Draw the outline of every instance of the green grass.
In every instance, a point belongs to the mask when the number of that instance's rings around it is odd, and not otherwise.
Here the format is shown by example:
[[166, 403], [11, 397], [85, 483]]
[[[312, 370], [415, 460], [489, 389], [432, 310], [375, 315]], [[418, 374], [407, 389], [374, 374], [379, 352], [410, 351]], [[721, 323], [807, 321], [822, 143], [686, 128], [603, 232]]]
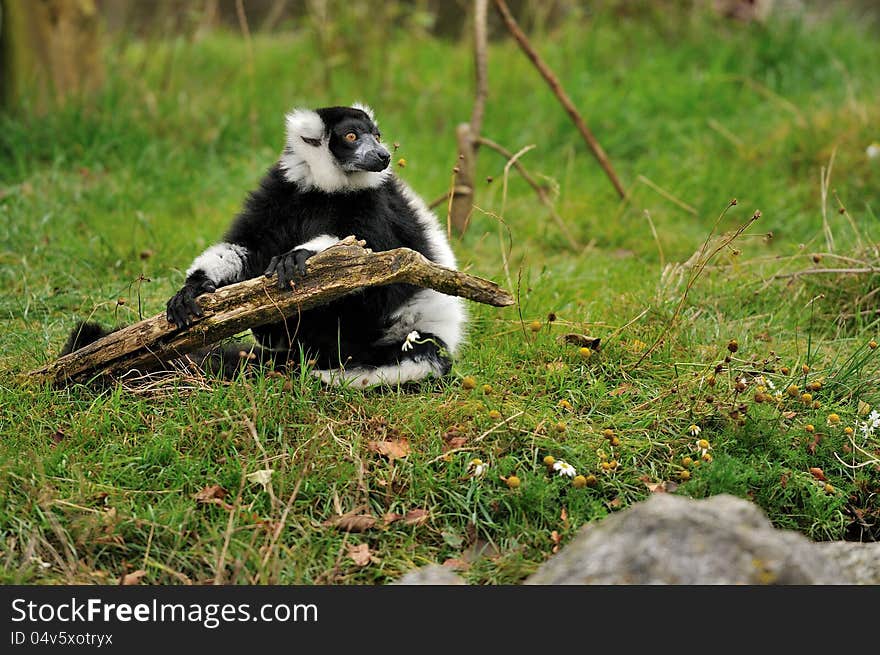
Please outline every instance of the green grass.
[[[513, 151], [536, 144], [520, 161], [558, 189], [557, 208], [584, 247], [573, 251], [528, 186], [513, 173], [503, 197], [503, 159], [485, 149], [480, 154], [477, 205], [468, 235], [453, 243], [462, 267], [513, 289], [519, 308], [471, 307], [470, 336], [450, 379], [414, 393], [325, 389], [305, 376], [166, 382], [153, 388], [49, 389], [20, 384], [15, 377], [52, 359], [76, 320], [90, 316], [111, 326], [161, 311], [194, 256], [220, 236], [243, 199], [280, 151], [285, 110], [365, 99], [376, 108], [384, 134], [408, 164], [398, 172], [429, 200], [450, 184], [456, 123], [469, 118], [471, 66], [466, 46], [395, 31], [380, 52], [339, 49], [329, 74], [317, 66], [307, 32], [255, 37], [252, 73], [238, 35], [218, 33], [196, 41], [131, 42], [107, 48], [108, 84], [102, 92], [40, 118], [23, 111], [0, 117], [0, 436], [0, 579], [6, 583], [112, 582], [141, 567], [148, 583], [381, 583], [425, 563], [469, 558], [469, 582], [518, 583], [585, 524], [649, 496], [648, 483], [678, 483], [675, 493], [697, 497], [726, 492], [757, 501], [775, 524], [820, 539], [877, 539], [880, 534], [880, 440], [844, 434], [878, 403], [878, 357], [867, 343], [877, 335], [876, 276], [772, 276], [815, 268], [875, 265], [880, 162], [864, 155], [880, 121], [880, 44], [867, 27], [841, 14], [818, 21], [741, 25], [692, 14], [638, 19], [599, 13], [536, 38], [536, 43], [599, 138], [631, 192], [622, 204], [536, 72], [510, 41], [492, 44], [485, 134]], [[706, 242], [744, 224], [757, 208], [763, 216], [702, 269], [684, 264]], [[368, 513], [380, 520], [372, 530], [349, 534], [324, 523], [341, 512]], [[545, 469], [545, 455], [570, 462], [596, 485], [579, 489]], [[393, 462], [369, 450], [369, 441], [406, 437], [411, 453]], [[820, 171], [835, 156], [826, 211], [835, 249], [830, 253], [822, 227]], [[603, 338], [602, 348], [588, 358], [558, 338], [569, 331]], [[197, 503], [193, 496], [209, 485], [222, 485], [227, 506]], [[377, 560], [359, 568], [347, 555], [347, 545], [367, 543]], [[426, 509], [429, 517], [417, 526], [381, 518]], [[702, 462], [691, 424], [711, 443], [712, 462]], [[811, 404], [785, 391], [819, 382]], [[490, 465], [482, 479], [470, 476], [467, 463], [476, 456]], [[244, 476], [272, 468], [271, 492]], [[444, 443], [453, 436], [462, 449], [444, 456]], [[499, 478], [515, 474], [522, 484], [514, 491]], [[739, 202], [714, 226], [731, 197]], [[486, 541], [492, 546], [480, 559], [472, 555]], [[810, 473], [820, 467], [832, 490]], [[775, 386], [761, 392], [758, 374]]]

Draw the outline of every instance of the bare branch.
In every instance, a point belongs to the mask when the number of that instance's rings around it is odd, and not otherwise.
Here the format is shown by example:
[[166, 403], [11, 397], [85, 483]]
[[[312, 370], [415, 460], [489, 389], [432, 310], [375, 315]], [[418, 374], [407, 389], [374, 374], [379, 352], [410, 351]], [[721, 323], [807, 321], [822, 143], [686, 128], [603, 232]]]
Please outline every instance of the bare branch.
[[587, 126], [571, 100], [562, 87], [558, 79], [552, 71], [540, 57], [518, 25], [504, 0], [494, 0], [495, 5], [509, 31], [518, 43], [520, 47], [544, 78], [569, 115], [597, 160], [614, 186], [621, 198], [626, 198], [625, 190], [614, 170], [607, 155]]

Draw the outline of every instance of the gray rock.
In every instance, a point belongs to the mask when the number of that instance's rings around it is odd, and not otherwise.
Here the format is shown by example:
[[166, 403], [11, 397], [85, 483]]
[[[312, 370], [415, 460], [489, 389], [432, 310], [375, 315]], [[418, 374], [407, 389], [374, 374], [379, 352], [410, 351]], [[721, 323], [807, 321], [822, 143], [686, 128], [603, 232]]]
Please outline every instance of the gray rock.
[[449, 569], [440, 565], [434, 564], [410, 571], [397, 580], [392, 584], [399, 585], [463, 585], [467, 583], [464, 580]]
[[527, 580], [525, 584], [836, 584], [853, 582], [836, 560], [801, 534], [774, 529], [761, 510], [750, 502], [728, 495], [718, 495], [701, 501], [668, 494], [656, 494], [646, 501], [584, 527], [576, 538], [544, 564]]
[[847, 577], [855, 584], [880, 585], [880, 543], [836, 542], [815, 543], [814, 548], [836, 563], [844, 572]]

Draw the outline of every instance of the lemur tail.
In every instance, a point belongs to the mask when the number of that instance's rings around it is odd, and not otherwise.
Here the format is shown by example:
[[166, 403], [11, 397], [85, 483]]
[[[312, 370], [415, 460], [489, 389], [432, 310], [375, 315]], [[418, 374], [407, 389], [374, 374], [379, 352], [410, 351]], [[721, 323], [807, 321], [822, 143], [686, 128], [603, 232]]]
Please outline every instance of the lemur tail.
[[107, 330], [97, 323], [82, 321], [72, 331], [68, 339], [61, 352], [62, 356], [84, 347], [113, 332], [115, 330]]

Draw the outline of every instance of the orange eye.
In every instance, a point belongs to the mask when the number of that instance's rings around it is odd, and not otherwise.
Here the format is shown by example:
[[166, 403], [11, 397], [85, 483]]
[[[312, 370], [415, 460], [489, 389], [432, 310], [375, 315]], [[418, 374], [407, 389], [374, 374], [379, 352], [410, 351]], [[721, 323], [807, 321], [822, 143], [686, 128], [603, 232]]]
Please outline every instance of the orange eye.
[[355, 133], [351, 132], [350, 132], [345, 135], [345, 139], [350, 142], [352, 142], [356, 141], [358, 137]]

